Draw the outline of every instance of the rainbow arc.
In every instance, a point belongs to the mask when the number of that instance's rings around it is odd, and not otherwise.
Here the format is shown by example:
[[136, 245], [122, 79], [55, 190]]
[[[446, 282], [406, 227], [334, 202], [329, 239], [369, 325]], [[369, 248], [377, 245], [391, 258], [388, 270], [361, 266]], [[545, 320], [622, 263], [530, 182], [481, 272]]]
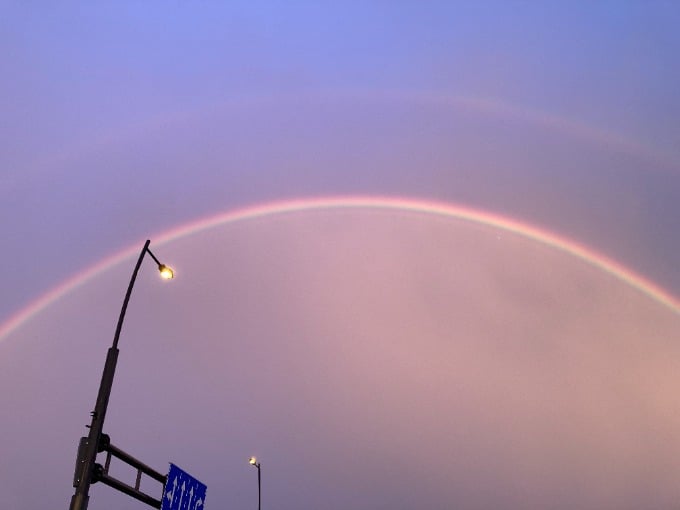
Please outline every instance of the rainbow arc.
[[[155, 245], [165, 244], [186, 236], [230, 223], [294, 212], [336, 209], [355, 209], [408, 211], [460, 219], [501, 229], [544, 244], [573, 256], [611, 275], [643, 293], [653, 300], [680, 315], [680, 301], [662, 288], [622, 265], [574, 241], [503, 216], [458, 205], [406, 198], [351, 196], [346, 197], [314, 198], [265, 203], [211, 216], [194, 221], [153, 237]], [[0, 341], [7, 337], [41, 311], [68, 293], [80, 287], [96, 276], [137, 253], [138, 248], [137, 244], [110, 256], [70, 278], [41, 296], [0, 325]]]

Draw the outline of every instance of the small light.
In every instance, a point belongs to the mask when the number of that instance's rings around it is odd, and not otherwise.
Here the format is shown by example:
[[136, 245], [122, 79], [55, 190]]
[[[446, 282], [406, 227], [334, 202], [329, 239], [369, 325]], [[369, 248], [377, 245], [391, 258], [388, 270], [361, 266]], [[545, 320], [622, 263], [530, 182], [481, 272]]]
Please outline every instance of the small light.
[[250, 465], [257, 466], [257, 458], [255, 457], [250, 457], [249, 462]]
[[170, 279], [174, 278], [174, 271], [170, 267], [160, 263], [158, 267], [161, 277], [165, 279]]

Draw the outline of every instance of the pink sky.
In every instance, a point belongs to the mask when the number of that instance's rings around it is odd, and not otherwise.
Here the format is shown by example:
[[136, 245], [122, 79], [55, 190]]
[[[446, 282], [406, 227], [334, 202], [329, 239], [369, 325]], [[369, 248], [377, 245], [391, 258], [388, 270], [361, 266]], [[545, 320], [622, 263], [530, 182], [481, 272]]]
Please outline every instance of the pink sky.
[[[678, 417], [675, 383], [680, 316], [614, 277], [553, 248], [489, 226], [406, 211], [372, 211], [367, 209], [299, 212], [239, 222], [181, 238], [154, 250], [161, 259], [173, 262], [179, 276], [170, 283], [158, 281], [151, 262], [143, 266], [121, 340], [121, 356], [106, 429], [116, 443], [161, 471], [172, 460], [209, 485], [207, 504], [245, 508], [253, 502], [255, 474], [245, 461], [253, 453], [262, 459], [266, 499], [275, 507], [375, 508], [384, 505], [479, 508], [502, 504], [507, 508], [578, 508], [666, 507], [677, 499]], [[3, 407], [15, 411], [5, 418], [3, 481], [17, 508], [68, 500], [76, 432], [84, 425], [112, 327], [111, 311], [117, 309], [130, 264], [120, 264], [55, 303], [2, 343], [2, 385], [19, 391], [2, 393]], [[48, 477], [42, 490], [24, 492], [32, 481], [8, 467], [20, 464], [30, 441]], [[93, 487], [93, 503], [133, 509], [140, 506], [105, 487]], [[122, 478], [134, 476], [119, 467]]]
[[[28, 318], [0, 340], [0, 429], [0, 487], [8, 510], [35, 510], [68, 502], [77, 439], [83, 432], [133, 261], [128, 258], [33, 314], [41, 296], [56, 296], [83, 272], [163, 234], [209, 218], [267, 204], [342, 196], [384, 197], [472, 209], [570, 240], [668, 301], [680, 299], [680, 137], [679, 6], [671, 2], [351, 2], [241, 2], [170, 5], [152, 1], [142, 3], [33, 5], [9, 1], [0, 23], [0, 215], [1, 248], [0, 336], [13, 317]], [[244, 462], [254, 453], [262, 457], [266, 506], [334, 508], [490, 508], [666, 508], [677, 504], [677, 315], [620, 279], [566, 253], [493, 227], [409, 212], [354, 210], [295, 213], [223, 225], [155, 247], [178, 268], [178, 279], [162, 286], [145, 263], [126, 320], [107, 429], [118, 443], [162, 471], [171, 460], [206, 480], [209, 506], [254, 508], [255, 471]], [[107, 489], [95, 486], [91, 508], [139, 508]]]

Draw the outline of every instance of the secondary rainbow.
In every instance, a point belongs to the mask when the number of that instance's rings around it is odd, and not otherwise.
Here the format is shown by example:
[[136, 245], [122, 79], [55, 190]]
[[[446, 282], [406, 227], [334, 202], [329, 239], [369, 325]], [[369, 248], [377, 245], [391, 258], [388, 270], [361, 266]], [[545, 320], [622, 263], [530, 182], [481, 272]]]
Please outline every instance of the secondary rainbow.
[[[196, 233], [229, 223], [286, 213], [328, 209], [376, 209], [414, 212], [460, 219], [495, 227], [547, 245], [576, 257], [628, 284], [674, 312], [680, 315], [680, 301], [655, 284], [620, 264], [576, 242], [507, 217], [459, 205], [405, 198], [362, 196], [312, 198], [266, 203], [215, 215], [188, 223], [165, 233], [152, 237], [156, 246]], [[85, 284], [92, 278], [136, 254], [140, 243], [134, 245], [110, 256], [70, 278], [41, 296], [0, 325], [0, 340], [4, 339], [28, 321], [32, 317], [68, 293]]]

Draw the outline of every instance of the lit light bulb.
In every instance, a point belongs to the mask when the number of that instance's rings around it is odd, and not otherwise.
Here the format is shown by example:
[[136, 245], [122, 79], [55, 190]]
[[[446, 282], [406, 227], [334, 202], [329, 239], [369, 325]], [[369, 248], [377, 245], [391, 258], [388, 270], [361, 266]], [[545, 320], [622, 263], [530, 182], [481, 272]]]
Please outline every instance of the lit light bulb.
[[174, 278], [174, 271], [170, 267], [160, 263], [158, 267], [161, 277], [165, 279], [170, 279]]

